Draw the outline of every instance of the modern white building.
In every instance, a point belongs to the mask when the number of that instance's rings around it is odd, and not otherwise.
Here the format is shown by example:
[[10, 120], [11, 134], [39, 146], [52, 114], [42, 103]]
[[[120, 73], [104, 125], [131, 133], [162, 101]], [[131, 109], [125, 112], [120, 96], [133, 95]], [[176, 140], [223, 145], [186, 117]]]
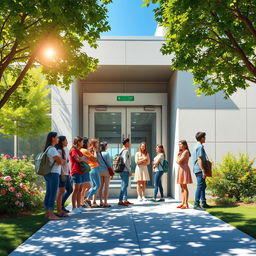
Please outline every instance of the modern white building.
[[[97, 42], [99, 46], [96, 50], [85, 46], [88, 55], [99, 59], [100, 65], [97, 71], [91, 74], [84, 80], [77, 79], [68, 92], [56, 87], [52, 87], [52, 129], [59, 133], [67, 136], [71, 146], [72, 138], [76, 135], [99, 138], [109, 143], [110, 153], [113, 157], [120, 150], [122, 137], [130, 137], [132, 145], [131, 152], [133, 163], [133, 171], [135, 167], [134, 156], [140, 142], [146, 141], [151, 158], [155, 157], [155, 149], [157, 144], [163, 144], [166, 150], [171, 167], [170, 173], [163, 176], [164, 190], [166, 195], [179, 199], [179, 187], [176, 183], [177, 166], [175, 162], [178, 149], [178, 141], [182, 139], [187, 140], [191, 149], [195, 143], [195, 133], [199, 131], [206, 131], [207, 137], [206, 150], [210, 159], [214, 161], [220, 161], [227, 152], [238, 153], [248, 153], [252, 156], [256, 156], [256, 101], [254, 95], [256, 95], [256, 88], [252, 86], [244, 91], [240, 91], [226, 101], [221, 93], [210, 97], [200, 97], [196, 96], [191, 73], [170, 70], [171, 56], [163, 56], [159, 50], [165, 39], [160, 36], [164, 32], [159, 28], [155, 37], [104, 37]], [[111, 183], [111, 195], [115, 196], [119, 188], [119, 181], [117, 177]], [[153, 175], [151, 171], [151, 180], [148, 184], [147, 196], [152, 196]], [[136, 196], [136, 189], [133, 180], [129, 189], [130, 195]], [[194, 190], [195, 186], [190, 184], [190, 190]]]

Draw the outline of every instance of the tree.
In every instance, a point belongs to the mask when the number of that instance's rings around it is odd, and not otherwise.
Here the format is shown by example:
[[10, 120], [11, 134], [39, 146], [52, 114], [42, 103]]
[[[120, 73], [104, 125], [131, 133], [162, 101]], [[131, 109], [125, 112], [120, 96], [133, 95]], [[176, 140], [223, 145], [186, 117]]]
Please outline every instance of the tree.
[[[74, 78], [85, 78], [89, 72], [94, 71], [98, 62], [97, 60], [88, 56], [83, 49], [84, 42], [86, 42], [92, 47], [96, 47], [96, 40], [100, 37], [100, 33], [110, 30], [107, 20], [107, 11], [106, 4], [112, 0], [104, 0], [100, 1], [90, 0], [11, 0], [0, 0], [0, 79], [1, 83], [0, 92], [0, 109], [4, 106], [12, 94], [13, 94], [25, 77], [29, 69], [34, 66], [40, 64], [43, 66], [43, 72], [50, 84], [58, 85], [68, 89], [71, 83]], [[13, 84], [5, 84], [1, 82], [10, 74], [15, 78]], [[30, 79], [26, 79], [25, 87]]]
[[[23, 86], [22, 82], [19, 87], [10, 98], [9, 100], [0, 111], [0, 133], [7, 135], [17, 135], [22, 137], [26, 137], [38, 135], [41, 133], [49, 131], [51, 125], [49, 116], [50, 110], [50, 90], [47, 86], [48, 82], [42, 75], [40, 69], [32, 68], [28, 73], [29, 81], [29, 85]], [[15, 79], [9, 74], [6, 78], [6, 82], [12, 84]]]
[[147, 6], [150, 2], [159, 4], [155, 10], [155, 17], [159, 24], [166, 29], [166, 41], [161, 50], [163, 54], [172, 54], [172, 68], [176, 70], [183, 70], [192, 72], [194, 76], [194, 81], [198, 86], [197, 92], [200, 94], [211, 95], [219, 91], [223, 91], [226, 97], [236, 92], [238, 88], [245, 89], [251, 83], [256, 82], [256, 10], [256, 1], [246, 0], [206, 0], [202, 1], [188, 0], [144, 0]]

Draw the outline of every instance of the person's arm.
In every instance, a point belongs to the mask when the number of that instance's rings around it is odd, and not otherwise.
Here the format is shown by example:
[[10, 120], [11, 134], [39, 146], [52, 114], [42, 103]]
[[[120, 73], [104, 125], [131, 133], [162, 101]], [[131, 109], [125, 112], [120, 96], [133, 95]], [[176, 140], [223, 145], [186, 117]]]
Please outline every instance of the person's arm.
[[155, 167], [159, 165], [157, 164], [159, 164], [162, 159], [163, 161], [162, 156], [163, 155], [159, 155], [157, 159], [153, 162], [153, 166]]
[[181, 164], [187, 156], [188, 152], [186, 149], [184, 152], [183, 151], [181, 155], [178, 155], [176, 163], [179, 164]]
[[200, 147], [198, 150], [198, 157], [197, 159], [199, 168], [201, 169], [202, 173], [203, 176], [202, 176], [204, 180], [206, 177], [205, 171], [202, 158], [203, 156], [203, 147]]
[[123, 155], [123, 160], [124, 158], [125, 167], [129, 170], [127, 171], [131, 172], [131, 168], [129, 163], [131, 163], [127, 160], [129, 160], [129, 154], [128, 150], [125, 150], [122, 155]]

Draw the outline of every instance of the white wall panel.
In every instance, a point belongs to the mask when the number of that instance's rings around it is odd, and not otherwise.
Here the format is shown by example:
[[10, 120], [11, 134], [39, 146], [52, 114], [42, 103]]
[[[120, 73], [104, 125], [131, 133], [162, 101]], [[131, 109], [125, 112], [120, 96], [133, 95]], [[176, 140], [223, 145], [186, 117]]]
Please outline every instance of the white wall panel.
[[216, 142], [246, 142], [246, 109], [232, 110], [221, 110], [217, 109], [216, 112]]

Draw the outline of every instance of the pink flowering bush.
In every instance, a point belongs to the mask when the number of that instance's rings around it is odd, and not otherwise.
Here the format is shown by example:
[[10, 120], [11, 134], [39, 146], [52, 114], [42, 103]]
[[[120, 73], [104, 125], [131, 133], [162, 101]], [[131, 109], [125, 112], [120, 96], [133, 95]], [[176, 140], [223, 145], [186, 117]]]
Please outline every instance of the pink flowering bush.
[[43, 187], [44, 182], [41, 177], [37, 176], [34, 170], [33, 159], [24, 155], [20, 158], [14, 157], [7, 155], [0, 155], [0, 213], [16, 213], [22, 211], [32, 210], [42, 205], [44, 195], [42, 185]]

